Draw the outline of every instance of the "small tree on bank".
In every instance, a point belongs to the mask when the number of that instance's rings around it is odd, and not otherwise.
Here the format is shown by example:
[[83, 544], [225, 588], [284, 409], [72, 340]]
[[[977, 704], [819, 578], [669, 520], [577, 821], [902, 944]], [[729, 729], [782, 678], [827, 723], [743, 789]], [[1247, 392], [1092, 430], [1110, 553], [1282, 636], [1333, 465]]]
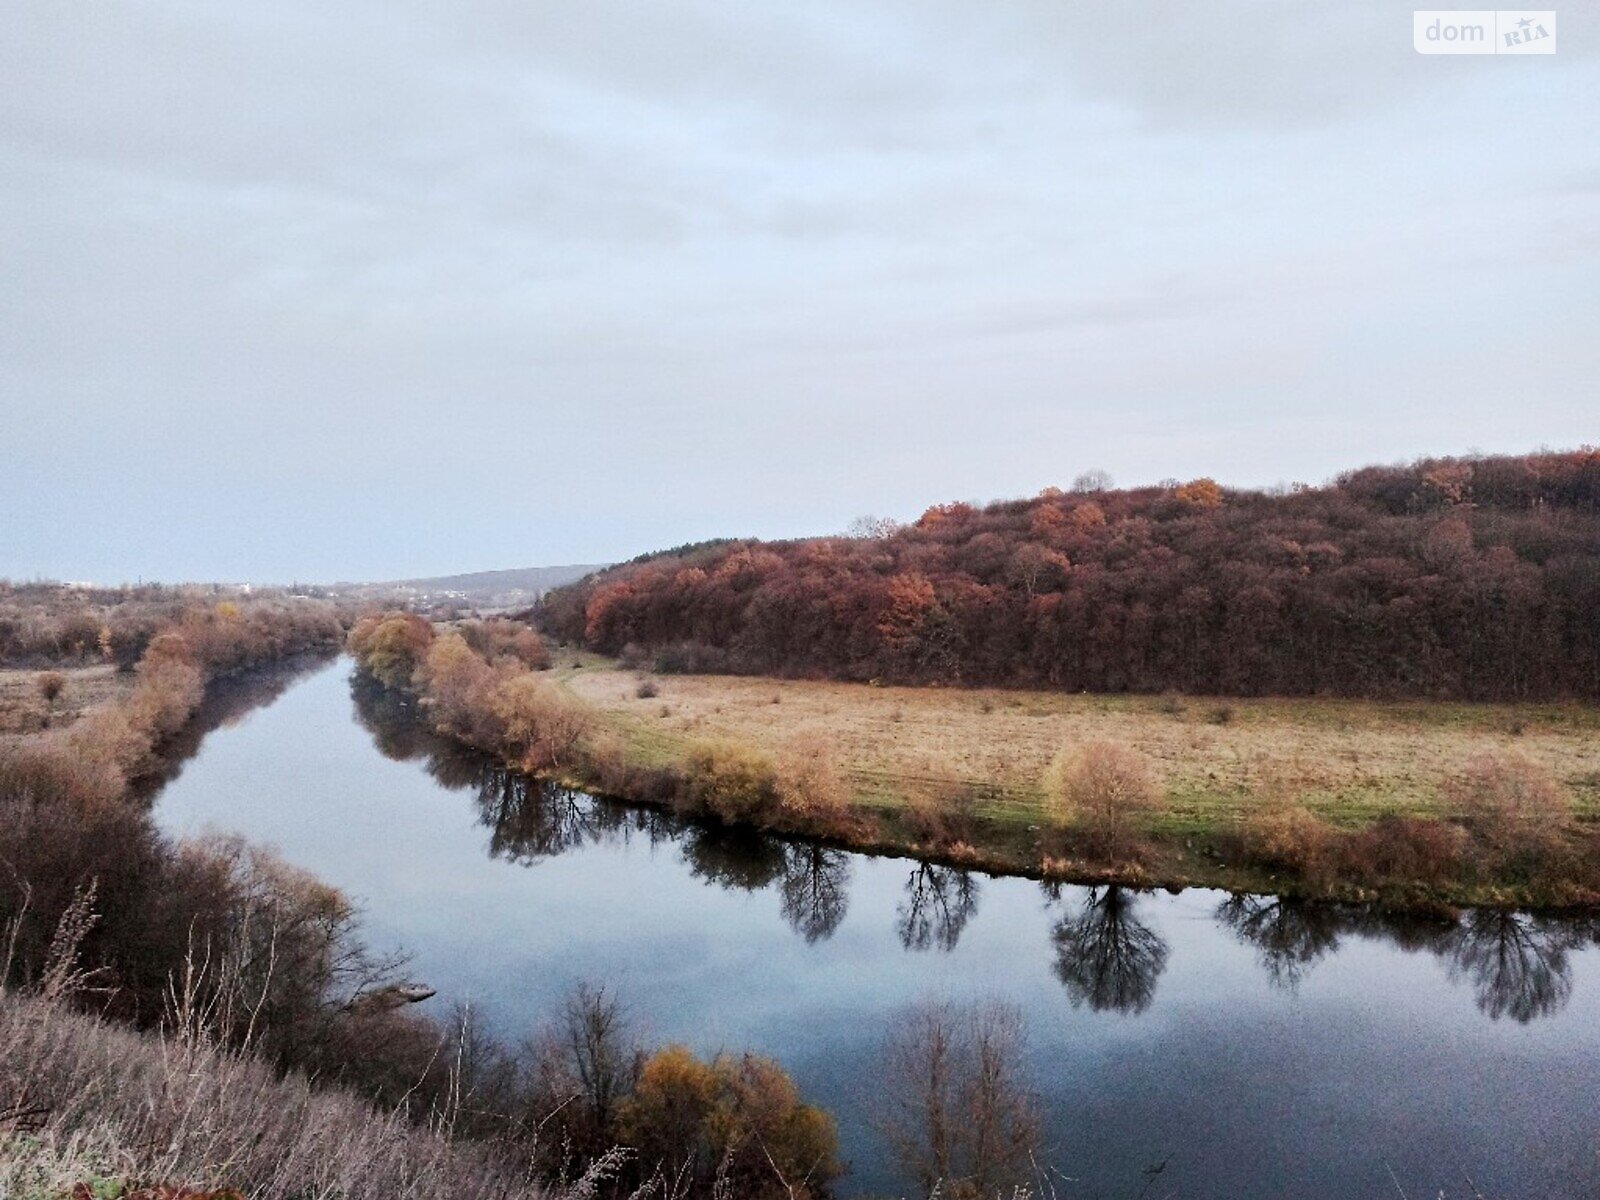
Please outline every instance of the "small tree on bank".
[[1062, 751], [1046, 778], [1046, 795], [1056, 821], [1061, 825], [1076, 824], [1100, 841], [1106, 851], [1124, 851], [1131, 842], [1140, 818], [1158, 804], [1161, 794], [1143, 754], [1118, 742], [1100, 741], [1087, 744], [1073, 754]]

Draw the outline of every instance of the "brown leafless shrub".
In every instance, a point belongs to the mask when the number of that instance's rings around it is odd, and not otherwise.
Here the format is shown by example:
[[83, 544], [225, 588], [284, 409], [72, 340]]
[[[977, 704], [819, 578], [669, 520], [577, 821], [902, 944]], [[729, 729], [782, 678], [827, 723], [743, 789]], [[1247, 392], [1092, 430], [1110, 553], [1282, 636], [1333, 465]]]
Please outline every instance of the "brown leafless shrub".
[[544, 1140], [562, 1145], [567, 1153], [584, 1160], [600, 1155], [616, 1143], [621, 1104], [635, 1085], [643, 1055], [633, 1023], [613, 991], [583, 982], [570, 993], [557, 1019], [530, 1040], [522, 1069], [527, 1081], [520, 1102], [522, 1110], [520, 1136], [526, 1138], [530, 1130], [542, 1130]]
[[48, 671], [37, 676], [35, 680], [35, 688], [38, 694], [48, 707], [52, 708], [65, 689], [67, 681], [65, 675], [58, 671]]
[[532, 674], [520, 674], [503, 679], [492, 693], [492, 708], [504, 728], [505, 748], [523, 769], [531, 771], [554, 771], [569, 768], [577, 762], [583, 743], [594, 723], [591, 711], [575, 698], [565, 694], [555, 685]]
[[1465, 836], [1459, 827], [1438, 819], [1390, 815], [1381, 818], [1362, 829], [1347, 835], [1337, 849], [1340, 877], [1376, 883], [1439, 885], [1451, 879], [1459, 870]]
[[516, 667], [529, 670], [545, 670], [551, 666], [551, 655], [543, 640], [536, 631], [518, 621], [501, 618], [492, 618], [485, 621], [466, 622], [460, 628], [460, 635], [486, 662], [493, 664], [503, 661]]
[[1159, 803], [1160, 792], [1145, 758], [1133, 749], [1117, 742], [1101, 741], [1088, 744], [1073, 754], [1060, 754], [1045, 778], [1045, 791], [1057, 823], [1075, 823], [1100, 844], [1104, 852], [1126, 853], [1132, 846], [1140, 818]]
[[[124, 707], [134, 728], [147, 736], [152, 746], [176, 734], [193, 714], [204, 695], [204, 675], [191, 658], [173, 653], [153, 656], [148, 652], [137, 668], [138, 682]], [[152, 645], [153, 651], [161, 641], [159, 637]]]
[[415, 677], [435, 729], [484, 750], [498, 750], [507, 740], [507, 727], [496, 702], [495, 691], [509, 675], [492, 667], [459, 634], [446, 634], [435, 639], [428, 647]]
[[1485, 756], [1473, 760], [1446, 788], [1445, 796], [1476, 840], [1502, 860], [1534, 865], [1559, 849], [1572, 812], [1572, 798], [1548, 771], [1521, 755]]
[[826, 821], [836, 819], [849, 807], [851, 793], [848, 781], [838, 766], [831, 741], [823, 734], [811, 732], [798, 735], [786, 744], [777, 757], [773, 767], [773, 790], [779, 804], [786, 813], [807, 821]]
[[1266, 804], [1246, 821], [1243, 831], [1243, 841], [1246, 853], [1256, 862], [1271, 869], [1285, 871], [1312, 883], [1323, 883], [1333, 866], [1338, 838], [1337, 832], [1325, 821], [1297, 802], [1282, 801]]

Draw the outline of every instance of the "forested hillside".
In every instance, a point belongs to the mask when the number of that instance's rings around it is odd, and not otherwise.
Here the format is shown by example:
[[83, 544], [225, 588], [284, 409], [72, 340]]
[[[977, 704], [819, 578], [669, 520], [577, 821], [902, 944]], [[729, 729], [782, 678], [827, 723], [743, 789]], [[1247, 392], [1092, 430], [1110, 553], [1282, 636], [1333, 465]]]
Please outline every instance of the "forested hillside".
[[552, 592], [540, 610], [547, 631], [604, 653], [648, 657], [661, 669], [809, 675], [892, 681], [1026, 684], [1074, 690], [1497, 698], [1600, 698], [1600, 448], [1572, 452], [1438, 460], [1354, 470], [1327, 486], [1270, 492], [1229, 490], [1208, 479], [1132, 490], [1047, 490], [1031, 500], [934, 506], [910, 526], [874, 525], [868, 536], [714, 543], [636, 560]]

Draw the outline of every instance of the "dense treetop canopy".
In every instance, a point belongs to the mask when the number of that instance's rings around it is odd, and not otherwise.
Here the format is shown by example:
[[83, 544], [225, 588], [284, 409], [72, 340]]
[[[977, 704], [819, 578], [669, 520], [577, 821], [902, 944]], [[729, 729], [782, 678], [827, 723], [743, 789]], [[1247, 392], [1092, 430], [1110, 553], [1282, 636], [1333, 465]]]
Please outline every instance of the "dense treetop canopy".
[[1327, 486], [1236, 492], [1207, 479], [1127, 490], [1046, 490], [1030, 500], [935, 505], [909, 526], [857, 523], [866, 536], [708, 543], [625, 563], [550, 594], [539, 615], [547, 631], [607, 654], [649, 654], [661, 669], [806, 675], [928, 683], [1009, 684], [1106, 691], [1443, 696], [1469, 698], [1600, 697], [1600, 448], [1516, 457], [1449, 458], [1349, 471]]

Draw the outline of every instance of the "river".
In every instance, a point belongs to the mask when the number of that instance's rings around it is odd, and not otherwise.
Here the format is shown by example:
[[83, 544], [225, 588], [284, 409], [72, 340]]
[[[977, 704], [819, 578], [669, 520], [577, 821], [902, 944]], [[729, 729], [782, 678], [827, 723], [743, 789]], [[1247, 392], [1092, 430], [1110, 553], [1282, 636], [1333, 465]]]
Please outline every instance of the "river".
[[919, 999], [997, 997], [1021, 1008], [1060, 1197], [1471, 1197], [1516, 1197], [1600, 1195], [1600, 921], [1475, 911], [1454, 924], [1396, 919], [1353, 906], [1317, 906], [1201, 890], [1173, 893], [1058, 887], [688, 825], [646, 810], [541, 788], [429, 738], [393, 699], [357, 686], [343, 658], [251, 700], [245, 683], [214, 699], [214, 726], [155, 797], [156, 820], [174, 836], [225, 831], [263, 842], [358, 900], [372, 946], [410, 954], [410, 975], [437, 988], [436, 1011], [465, 1002], [507, 1039], [535, 1030], [580, 980], [615, 986], [650, 1041], [682, 1041], [701, 1051], [750, 1048], [779, 1058], [809, 1097], [835, 1113], [851, 1171], [839, 1188], [846, 1195], [898, 1193], [906, 1187], [872, 1127], [881, 1043], [896, 1013]]

